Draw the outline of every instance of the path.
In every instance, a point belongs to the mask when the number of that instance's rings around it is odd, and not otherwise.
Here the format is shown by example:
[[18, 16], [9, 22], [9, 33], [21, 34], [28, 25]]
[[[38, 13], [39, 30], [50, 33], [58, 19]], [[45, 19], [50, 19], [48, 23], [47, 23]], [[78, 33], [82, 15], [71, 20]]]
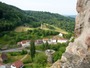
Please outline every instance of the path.
[[20, 60], [23, 61], [26, 57], [27, 59], [28, 54], [27, 54]]

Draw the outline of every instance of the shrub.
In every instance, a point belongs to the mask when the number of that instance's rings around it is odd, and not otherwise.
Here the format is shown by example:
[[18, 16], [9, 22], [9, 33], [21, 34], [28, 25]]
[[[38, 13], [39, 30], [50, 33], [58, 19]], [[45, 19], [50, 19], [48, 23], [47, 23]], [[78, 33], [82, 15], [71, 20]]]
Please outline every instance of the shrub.
[[34, 62], [40, 64], [45, 65], [47, 62], [47, 58], [45, 54], [43, 53], [38, 53], [40, 54], [36, 54], [34, 60]]
[[22, 50], [21, 55], [27, 54], [27, 51], [26, 50]]

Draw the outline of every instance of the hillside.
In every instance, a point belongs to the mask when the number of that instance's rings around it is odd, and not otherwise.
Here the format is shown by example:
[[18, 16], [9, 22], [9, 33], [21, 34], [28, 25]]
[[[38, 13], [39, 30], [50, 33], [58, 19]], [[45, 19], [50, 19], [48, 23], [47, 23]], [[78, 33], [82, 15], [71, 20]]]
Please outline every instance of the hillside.
[[24, 25], [26, 23], [30, 23], [31, 21], [35, 21], [35, 19], [31, 17], [26, 15], [24, 11], [16, 7], [9, 5], [8, 5], [4, 3], [1, 3], [0, 1], [0, 32], [5, 31], [11, 30], [20, 25]]
[[52, 25], [53, 25], [69, 32], [73, 32], [74, 30], [74, 19], [67, 17], [65, 17], [61, 15], [48, 12], [34, 11], [25, 11], [13, 6], [5, 4], [5, 3], [0, 2], [0, 32], [5, 31], [9, 31], [14, 29], [18, 26], [22, 26], [22, 25], [26, 26], [30, 27], [28, 26], [33, 27], [37, 27], [41, 25], [41, 23], [46, 23]]
[[[53, 25], [60, 28], [65, 30], [69, 32], [75, 31], [74, 30], [74, 18], [62, 16], [62, 15], [48, 12], [36, 11], [26, 11], [26, 14], [35, 18], [38, 20], [38, 23], [35, 22], [35, 24], [33, 23], [34, 26], [38, 26], [42, 24], [40, 23], [47, 23], [51, 25]], [[32, 23], [31, 22], [31, 24], [32, 24]]]
[[17, 32], [21, 32], [25, 31], [23, 32], [30, 30], [38, 29], [39, 28], [43, 30], [47, 30], [59, 32], [64, 34], [68, 34], [69, 33], [64, 30], [59, 28], [52, 25], [47, 24], [43, 23], [45, 24], [41, 24], [43, 25], [36, 28], [24, 26], [20, 26], [15, 29], [14, 31]]

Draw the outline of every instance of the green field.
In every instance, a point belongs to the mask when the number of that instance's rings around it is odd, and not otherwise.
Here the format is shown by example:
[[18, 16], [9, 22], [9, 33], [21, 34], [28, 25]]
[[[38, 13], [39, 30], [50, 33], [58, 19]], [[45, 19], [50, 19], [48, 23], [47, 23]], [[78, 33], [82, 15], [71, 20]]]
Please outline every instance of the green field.
[[69, 33], [64, 30], [60, 28], [56, 27], [52, 25], [46, 24], [45, 23], [42, 27], [44, 27], [42, 28], [40, 27], [42, 26], [35, 28], [34, 28], [22, 26], [17, 27], [14, 31], [17, 32], [24, 32], [30, 30], [37, 29], [39, 28], [44, 29], [42, 30], [47, 30], [59, 32], [64, 34], [68, 34]]

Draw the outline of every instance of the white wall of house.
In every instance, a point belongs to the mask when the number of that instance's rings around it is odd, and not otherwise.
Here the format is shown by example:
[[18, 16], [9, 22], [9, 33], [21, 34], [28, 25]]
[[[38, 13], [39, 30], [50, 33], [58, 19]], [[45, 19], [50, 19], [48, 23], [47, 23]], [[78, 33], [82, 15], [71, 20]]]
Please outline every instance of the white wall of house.
[[26, 47], [30, 46], [30, 42], [23, 43], [21, 42], [22, 47]]
[[66, 43], [68, 41], [66, 40], [57, 40], [57, 43]]
[[57, 40], [55, 39], [51, 39], [51, 43], [54, 44], [58, 43], [57, 42]]
[[6, 66], [5, 65], [1, 65], [0, 68], [6, 68]]
[[11, 68], [17, 68], [15, 66], [11, 65]]
[[45, 39], [44, 41], [43, 39], [43, 43], [46, 43]]
[[61, 33], [58, 34], [60, 35], [58, 36], [63, 37], [63, 34]]

